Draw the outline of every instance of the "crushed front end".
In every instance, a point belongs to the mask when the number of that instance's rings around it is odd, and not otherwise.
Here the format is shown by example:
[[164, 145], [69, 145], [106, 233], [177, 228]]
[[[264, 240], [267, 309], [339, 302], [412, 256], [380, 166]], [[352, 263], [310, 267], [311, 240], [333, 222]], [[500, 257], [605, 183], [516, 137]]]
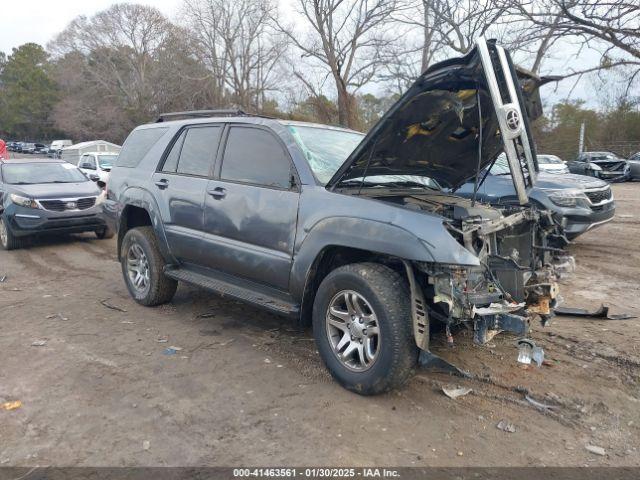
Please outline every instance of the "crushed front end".
[[416, 275], [423, 282], [422, 287], [430, 317], [445, 324], [448, 338], [451, 339], [450, 328], [463, 322], [472, 322], [475, 343], [484, 344], [500, 331], [508, 331], [520, 336], [526, 336], [532, 319], [539, 318], [545, 323], [552, 315], [558, 296], [558, 274], [553, 263], [556, 248], [548, 245], [548, 239], [554, 237], [560, 228], [547, 212], [525, 207], [512, 207], [496, 218], [473, 216], [460, 219], [449, 219], [446, 225], [453, 237], [479, 259], [480, 266], [472, 267], [424, 263], [415, 263], [414, 268], [425, 275]]

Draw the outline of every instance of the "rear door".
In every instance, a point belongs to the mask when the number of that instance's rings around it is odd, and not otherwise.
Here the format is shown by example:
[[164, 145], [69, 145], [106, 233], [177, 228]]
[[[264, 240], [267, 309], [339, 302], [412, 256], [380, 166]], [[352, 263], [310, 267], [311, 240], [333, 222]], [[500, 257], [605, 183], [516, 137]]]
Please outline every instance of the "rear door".
[[219, 124], [186, 127], [177, 135], [152, 178], [154, 193], [160, 207], [169, 247], [174, 256], [182, 262], [199, 263], [202, 259], [203, 251], [202, 246], [205, 191], [212, 171], [223, 127]]
[[299, 194], [298, 181], [289, 153], [280, 139], [270, 129], [252, 125], [230, 125], [227, 131], [224, 150], [214, 179], [208, 183], [205, 199], [204, 242], [207, 254], [203, 261], [206, 266], [284, 290], [288, 288], [295, 236]]

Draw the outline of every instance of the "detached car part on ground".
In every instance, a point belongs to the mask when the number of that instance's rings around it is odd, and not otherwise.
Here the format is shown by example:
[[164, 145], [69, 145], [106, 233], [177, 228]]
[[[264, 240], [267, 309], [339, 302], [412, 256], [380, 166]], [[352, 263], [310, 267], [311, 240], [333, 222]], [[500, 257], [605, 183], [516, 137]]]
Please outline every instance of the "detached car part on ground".
[[[481, 39], [476, 49], [464, 57], [443, 62], [426, 71], [363, 140], [362, 134], [339, 128], [244, 115], [192, 118], [212, 113], [186, 114], [187, 119], [140, 126], [127, 139], [111, 174], [105, 209], [118, 233], [118, 252], [126, 285], [134, 299], [145, 306], [170, 301], [180, 280], [254, 304], [270, 311], [312, 321], [318, 349], [331, 374], [347, 389], [363, 394], [379, 393], [404, 384], [420, 359], [433, 359], [429, 346], [432, 319], [449, 331], [456, 324], [471, 323], [477, 343], [483, 343], [503, 329], [524, 337], [533, 318], [550, 316], [558, 294], [552, 257], [564, 240], [552, 215], [529, 206], [527, 192], [535, 183], [537, 167], [527, 118], [539, 116], [538, 78], [515, 70], [505, 50]], [[490, 165], [502, 150], [507, 152], [518, 203], [497, 210], [442, 191], [434, 185], [455, 189]]]
[[41, 159], [14, 159], [12, 160], [0, 160], [0, 247], [6, 250], [20, 248], [27, 237], [40, 234], [73, 233], [92, 231], [100, 238], [113, 237], [113, 232], [107, 228], [100, 204], [103, 198], [101, 190], [73, 165], [59, 160]]
[[[583, 233], [605, 224], [613, 219], [615, 214], [615, 203], [610, 185], [606, 181], [583, 175], [551, 173], [541, 173], [537, 177], [536, 185], [529, 193], [530, 202], [540, 209], [552, 212], [568, 240], [574, 240]], [[497, 207], [517, 203], [517, 198], [509, 167], [505, 157], [501, 155], [488, 170], [482, 172], [480, 186], [471, 180], [454, 193], [469, 199], [475, 195], [480, 201]]]

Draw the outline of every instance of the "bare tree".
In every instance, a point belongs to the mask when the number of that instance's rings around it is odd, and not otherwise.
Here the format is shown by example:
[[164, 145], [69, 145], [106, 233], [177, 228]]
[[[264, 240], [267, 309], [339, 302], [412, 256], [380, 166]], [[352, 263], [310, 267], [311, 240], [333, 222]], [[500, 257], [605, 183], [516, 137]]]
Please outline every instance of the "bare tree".
[[[337, 94], [339, 124], [353, 128], [357, 127], [358, 122], [354, 95], [357, 90], [374, 79], [385, 59], [384, 52], [390, 43], [388, 32], [391, 16], [397, 4], [396, 0], [297, 0], [298, 12], [312, 29], [305, 35], [291, 28], [285, 28], [279, 23], [280, 30], [287, 34], [293, 43], [302, 53], [302, 57], [314, 60], [324, 68], [333, 80]], [[302, 79], [306, 76], [298, 73]]]
[[[566, 42], [574, 40], [580, 43], [580, 53], [585, 47], [600, 51], [600, 64], [583, 66], [569, 70], [562, 78], [581, 76], [590, 72], [622, 66], [633, 67], [629, 80], [634, 80], [640, 73], [640, 2], [624, 0], [501, 0], [510, 15], [516, 16], [530, 25], [531, 34], [540, 40], [540, 45], [548, 47], [562, 38]], [[539, 68], [541, 59], [537, 58], [533, 66]]]
[[221, 104], [225, 102], [226, 91], [230, 91], [232, 102], [242, 107], [260, 110], [264, 104], [267, 93], [275, 89], [278, 79], [280, 63], [286, 46], [283, 36], [272, 29], [270, 21], [272, 17], [277, 17], [277, 9], [271, 0], [185, 0], [183, 7], [183, 22], [190, 30], [199, 47], [200, 57], [210, 71], [211, 80]]
[[176, 108], [182, 109], [202, 105], [206, 100], [203, 91], [205, 72], [190, 53], [191, 47], [184, 39], [185, 35], [154, 8], [135, 4], [117, 4], [90, 17], [78, 17], [50, 43], [49, 48], [54, 54], [56, 78], [62, 92], [62, 99], [55, 109], [56, 125], [80, 138], [99, 136], [119, 140], [135, 125], [148, 121], [159, 113]]

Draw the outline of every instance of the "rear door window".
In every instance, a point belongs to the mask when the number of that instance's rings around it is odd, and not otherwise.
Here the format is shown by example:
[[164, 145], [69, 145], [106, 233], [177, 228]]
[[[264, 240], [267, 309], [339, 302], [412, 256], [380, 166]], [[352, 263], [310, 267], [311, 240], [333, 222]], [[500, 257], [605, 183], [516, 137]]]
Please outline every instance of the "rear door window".
[[177, 170], [178, 161], [180, 156], [181, 149], [186, 135], [186, 131], [183, 131], [179, 137], [174, 143], [169, 153], [165, 159], [162, 169], [163, 172], [170, 173], [175, 173]]
[[186, 130], [180, 153], [177, 169], [177, 173], [189, 175], [202, 176], [208, 176], [215, 158], [222, 129], [220, 126], [208, 126], [204, 127], [193, 127]]
[[233, 126], [229, 131], [220, 175], [221, 179], [275, 188], [290, 189], [292, 170], [289, 155], [274, 135], [263, 129], [248, 127], [241, 127]]

